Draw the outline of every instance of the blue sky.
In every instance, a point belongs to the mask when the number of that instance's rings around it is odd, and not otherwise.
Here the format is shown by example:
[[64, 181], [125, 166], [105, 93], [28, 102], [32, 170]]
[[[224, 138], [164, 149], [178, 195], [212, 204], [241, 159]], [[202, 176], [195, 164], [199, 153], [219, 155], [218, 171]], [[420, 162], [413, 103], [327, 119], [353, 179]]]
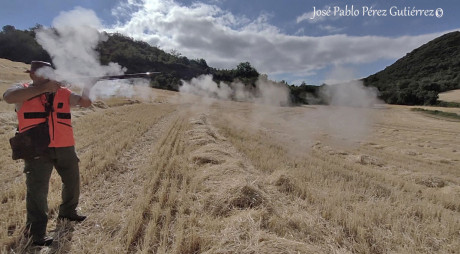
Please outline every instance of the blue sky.
[[[78, 6], [93, 11], [102, 24], [102, 29], [111, 32], [119, 32], [159, 47], [168, 52], [174, 50], [190, 58], [204, 58], [210, 66], [221, 68], [234, 68], [239, 62], [248, 61], [261, 72], [268, 74], [270, 79], [287, 81], [291, 84], [300, 84], [303, 80], [309, 85], [368, 76], [383, 69], [410, 51], [443, 34], [460, 28], [460, 3], [456, 1], [440, 0], [349, 0], [324, 1], [294, 0], [267, 0], [263, 1], [245, 0], [176, 0], [101, 0], [97, 1], [51, 0], [1, 0], [0, 25], [12, 25], [19, 29], [27, 29], [36, 25], [53, 26], [53, 20], [62, 12], [69, 12]], [[313, 10], [319, 10], [321, 15], [313, 17]]]

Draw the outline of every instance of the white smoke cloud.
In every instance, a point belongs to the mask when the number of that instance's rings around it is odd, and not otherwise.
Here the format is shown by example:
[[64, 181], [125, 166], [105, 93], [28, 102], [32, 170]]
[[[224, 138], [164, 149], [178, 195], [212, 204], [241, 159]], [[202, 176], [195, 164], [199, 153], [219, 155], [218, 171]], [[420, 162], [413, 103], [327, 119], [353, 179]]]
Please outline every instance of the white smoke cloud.
[[101, 81], [96, 83], [92, 89], [91, 94], [91, 99], [104, 99], [114, 97], [123, 97], [127, 98], [138, 97], [147, 100], [153, 100], [153, 95], [151, 89], [141, 89], [144, 88], [149, 88], [149, 81], [145, 79], [137, 79], [130, 82], [128, 82], [125, 80], [117, 80]]
[[[260, 75], [254, 86], [250, 85], [246, 85], [237, 81], [228, 85], [222, 82], [218, 83], [214, 82], [212, 75], [202, 75], [189, 81], [182, 81], [182, 85], [179, 90], [181, 96], [180, 103], [190, 103], [190, 110], [195, 111], [200, 113], [215, 109], [214, 105], [219, 104], [230, 109], [223, 112], [227, 113], [238, 109], [241, 105], [246, 111], [245, 116], [249, 118], [249, 121], [242, 121], [235, 119], [230, 124], [236, 128], [242, 128], [248, 130], [258, 130], [264, 126], [267, 122], [279, 121], [284, 107], [290, 105], [289, 88], [285, 85], [268, 80], [266, 75]], [[232, 100], [241, 102], [241, 104], [235, 102], [228, 104], [223, 100]], [[188, 94], [198, 95], [191, 98]]]
[[77, 83], [83, 81], [74, 77], [95, 77], [105, 75], [114, 75], [123, 73], [122, 67], [115, 63], [111, 63], [107, 66], [100, 65], [98, 55], [95, 49], [99, 42], [106, 40], [106, 36], [98, 31], [102, 28], [101, 22], [93, 11], [77, 7], [73, 10], [68, 12], [62, 12], [53, 20], [52, 25], [55, 30], [51, 29], [41, 29], [37, 32], [36, 37], [37, 41], [50, 55], [56, 68], [56, 75]]
[[179, 91], [185, 93], [189, 93], [197, 95], [204, 97], [220, 99], [224, 99], [226, 100], [231, 98], [232, 94], [232, 89], [226, 84], [222, 82], [218, 84], [213, 81], [212, 75], [202, 75], [189, 81], [182, 80], [182, 85], [179, 89]]
[[201, 97], [228, 100], [232, 100], [257, 103], [262, 104], [276, 106], [286, 106], [290, 104], [289, 89], [285, 86], [269, 80], [262, 74], [256, 82], [256, 88], [250, 88], [239, 82], [234, 82], [229, 85], [223, 82], [219, 82], [219, 84], [213, 81], [212, 75], [202, 75], [189, 81], [182, 80], [182, 86], [178, 89], [182, 93], [187, 93], [197, 95]]
[[320, 95], [331, 105], [327, 107], [318, 107], [315, 111], [307, 113], [305, 118], [315, 119], [318, 126], [328, 134], [336, 144], [340, 144], [351, 145], [366, 139], [371, 132], [375, 118], [372, 109], [376, 104], [384, 104], [378, 97], [378, 90], [373, 87], [365, 87], [361, 81], [357, 80], [353, 69], [341, 66], [336, 66], [328, 75], [327, 79], [328, 85], [323, 88]]
[[332, 85], [327, 86], [321, 91], [322, 95], [330, 105], [337, 106], [365, 107], [370, 107], [376, 104], [381, 104], [382, 102], [377, 98], [378, 94], [378, 90], [374, 87], [365, 87], [361, 81], [355, 81], [349, 81], [345, 83]]
[[290, 92], [287, 86], [283, 84], [281, 84], [268, 80], [266, 76], [263, 75], [259, 77], [256, 83], [256, 86], [259, 92], [259, 96], [255, 100], [256, 102], [261, 103], [266, 105], [279, 106], [288, 106], [290, 103], [290, 95], [289, 97]]
[[339, 106], [366, 107], [370, 107], [376, 104], [384, 103], [378, 99], [378, 90], [374, 87], [365, 87], [362, 81], [355, 79], [356, 75], [355, 71], [351, 68], [340, 66], [336, 66], [328, 75], [328, 77], [325, 82], [327, 85], [321, 91], [321, 95], [330, 105]]
[[115, 62], [107, 65], [100, 65], [98, 52], [95, 50], [98, 44], [108, 39], [106, 35], [100, 32], [102, 28], [101, 22], [94, 11], [78, 7], [73, 10], [66, 12], [62, 12], [53, 20], [52, 25], [53, 29], [44, 28], [37, 31], [36, 38], [37, 42], [49, 53], [55, 66], [55, 71], [45, 70], [41, 74], [52, 79], [66, 82], [81, 88], [85, 86], [93, 86], [91, 93], [91, 99], [106, 98], [114, 96], [132, 97], [137, 94], [132, 84], [148, 86], [148, 80], [128, 81], [124, 80], [120, 81], [102, 81], [95, 84], [93, 78], [108, 75], [121, 75], [127, 70]]
[[354, 69], [338, 66], [328, 74], [328, 80], [335, 84], [329, 85], [322, 92], [330, 105], [319, 105], [304, 107], [282, 107], [290, 104], [289, 90], [287, 86], [268, 80], [265, 75], [261, 75], [257, 81], [255, 88], [251, 89], [241, 83], [236, 82], [229, 85], [214, 82], [211, 75], [204, 75], [194, 79], [189, 82], [185, 81], [180, 89], [181, 95], [190, 94], [199, 95], [190, 101], [194, 110], [209, 110], [214, 105], [215, 99], [234, 100], [242, 102], [251, 102], [240, 107], [237, 104], [222, 104], [240, 113], [245, 111], [238, 111], [239, 108], [246, 110], [247, 121], [241, 121], [240, 117], [232, 116], [232, 127], [257, 131], [262, 130], [274, 131], [273, 139], [289, 137], [293, 142], [293, 152], [305, 152], [316, 144], [318, 140], [344, 148], [355, 146], [366, 139], [372, 131], [373, 124], [376, 119], [374, 105], [382, 102], [377, 99], [377, 90], [363, 86], [361, 82], [355, 80]]

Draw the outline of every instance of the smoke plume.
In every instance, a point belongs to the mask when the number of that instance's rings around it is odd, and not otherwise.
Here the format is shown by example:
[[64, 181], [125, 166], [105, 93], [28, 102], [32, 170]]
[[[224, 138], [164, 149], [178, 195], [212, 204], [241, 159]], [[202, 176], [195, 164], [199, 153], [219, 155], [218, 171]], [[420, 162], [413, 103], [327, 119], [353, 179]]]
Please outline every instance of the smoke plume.
[[[262, 74], [257, 81], [255, 87], [249, 86], [236, 82], [229, 84], [214, 82], [211, 75], [201, 76], [193, 79], [189, 82], [185, 81], [180, 89], [180, 93], [189, 93], [197, 95], [201, 98], [202, 106], [196, 110], [211, 109], [215, 108], [211, 102], [217, 102], [213, 99], [232, 100], [251, 103], [237, 104], [218, 103], [236, 113], [225, 113], [221, 116], [230, 119], [230, 123], [234, 128], [251, 129], [255, 131], [265, 130], [272, 134], [272, 138], [284, 140], [288, 137], [292, 142], [292, 152], [306, 151], [314, 146], [318, 141], [346, 147], [353, 146], [366, 139], [371, 132], [373, 123], [375, 119], [373, 105], [381, 103], [377, 98], [377, 90], [363, 86], [362, 82], [354, 80], [355, 76], [353, 70], [348, 68], [337, 67], [329, 75], [328, 82], [334, 84], [325, 86], [321, 92], [322, 100], [327, 101], [330, 105], [319, 105], [290, 108], [282, 107], [290, 104], [289, 90], [287, 86], [269, 80]], [[239, 113], [245, 112], [243, 118]]]
[[[117, 63], [110, 63], [107, 65], [100, 65], [98, 52], [95, 50], [98, 44], [108, 39], [106, 34], [99, 32], [102, 27], [101, 22], [93, 11], [78, 7], [73, 10], [66, 12], [62, 12], [52, 22], [52, 28], [43, 28], [38, 30], [36, 34], [36, 40], [51, 56], [55, 69], [54, 73], [43, 73], [44, 76], [60, 81], [64, 81], [81, 88], [94, 85], [94, 80], [90, 78], [108, 75], [121, 75], [127, 70]], [[117, 95], [121, 95], [128, 97], [134, 93], [132, 86], [125, 82], [104, 81], [97, 83], [91, 92], [92, 99]]]
[[213, 81], [212, 75], [202, 75], [189, 81], [182, 80], [182, 85], [179, 89], [180, 92], [194, 94], [206, 98], [211, 98], [227, 100], [231, 98], [233, 92], [231, 88], [226, 84], [222, 82], [218, 84]]
[[321, 129], [325, 131], [336, 142], [343, 143], [349, 146], [352, 142], [356, 142], [366, 139], [371, 131], [374, 117], [372, 109], [374, 105], [383, 103], [377, 98], [378, 90], [373, 87], [365, 87], [362, 81], [356, 80], [353, 69], [339, 66], [332, 70], [326, 81], [328, 85], [323, 87], [320, 93], [324, 101], [328, 102], [330, 106], [326, 107], [318, 107], [316, 111], [310, 113], [309, 117], [316, 119]]
[[290, 104], [289, 91], [286, 86], [269, 80], [262, 74], [255, 83], [255, 87], [247, 86], [240, 82], [234, 82], [228, 85], [223, 82], [216, 83], [213, 79], [212, 75], [202, 75], [189, 81], [182, 80], [182, 86], [178, 89], [182, 93], [188, 93], [197, 95], [204, 98], [209, 98], [227, 100], [233, 100], [243, 102], [251, 102], [261, 104], [276, 106], [286, 106]]
[[340, 66], [338, 66], [332, 70], [325, 82], [327, 84], [321, 91], [322, 98], [331, 105], [338, 106], [367, 107], [382, 103], [377, 97], [378, 95], [378, 90], [374, 87], [365, 87], [362, 81], [355, 79], [355, 71], [351, 68], [347, 68]]

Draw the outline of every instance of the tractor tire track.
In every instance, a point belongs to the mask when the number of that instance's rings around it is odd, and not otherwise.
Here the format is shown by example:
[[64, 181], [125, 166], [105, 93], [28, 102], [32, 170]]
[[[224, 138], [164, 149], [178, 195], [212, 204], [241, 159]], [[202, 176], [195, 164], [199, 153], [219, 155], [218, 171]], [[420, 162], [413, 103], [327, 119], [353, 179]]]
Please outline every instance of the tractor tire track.
[[[142, 170], [142, 165], [146, 164], [152, 154], [155, 153], [155, 147], [160, 137], [164, 135], [177, 113], [177, 111], [162, 117], [136, 140], [134, 147], [123, 151], [117, 160], [109, 165], [104, 173], [99, 175], [96, 179], [91, 180], [90, 183], [82, 188], [81, 200], [80, 205], [83, 213], [90, 215], [87, 220], [77, 227], [75, 227], [71, 237], [60, 239], [62, 241], [61, 246], [69, 246], [64, 248], [73, 253], [81, 252], [81, 250], [87, 250], [91, 252], [94, 250], [107, 248], [103, 242], [111, 241], [119, 232], [128, 215], [133, 207], [133, 202], [142, 191], [142, 187], [146, 178], [146, 171]], [[122, 247], [117, 244], [109, 247], [116, 251], [120, 251]], [[55, 230], [59, 233], [60, 229], [59, 227]]]

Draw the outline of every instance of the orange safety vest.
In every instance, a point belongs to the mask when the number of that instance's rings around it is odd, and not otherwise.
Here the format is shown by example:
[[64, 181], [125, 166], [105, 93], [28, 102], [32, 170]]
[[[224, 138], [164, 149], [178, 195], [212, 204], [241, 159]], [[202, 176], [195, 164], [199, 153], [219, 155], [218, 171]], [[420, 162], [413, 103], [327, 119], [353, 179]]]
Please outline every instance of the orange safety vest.
[[[41, 123], [48, 121], [49, 126], [50, 142], [49, 147], [67, 147], [75, 145], [73, 130], [71, 123], [70, 100], [71, 91], [66, 88], [59, 88], [55, 94], [53, 102], [53, 106], [51, 112], [47, 112], [45, 106], [47, 101], [45, 93], [23, 102], [21, 108], [17, 111], [18, 123], [18, 128], [19, 132], [23, 132]], [[24, 87], [28, 87], [30, 84], [23, 84]]]

